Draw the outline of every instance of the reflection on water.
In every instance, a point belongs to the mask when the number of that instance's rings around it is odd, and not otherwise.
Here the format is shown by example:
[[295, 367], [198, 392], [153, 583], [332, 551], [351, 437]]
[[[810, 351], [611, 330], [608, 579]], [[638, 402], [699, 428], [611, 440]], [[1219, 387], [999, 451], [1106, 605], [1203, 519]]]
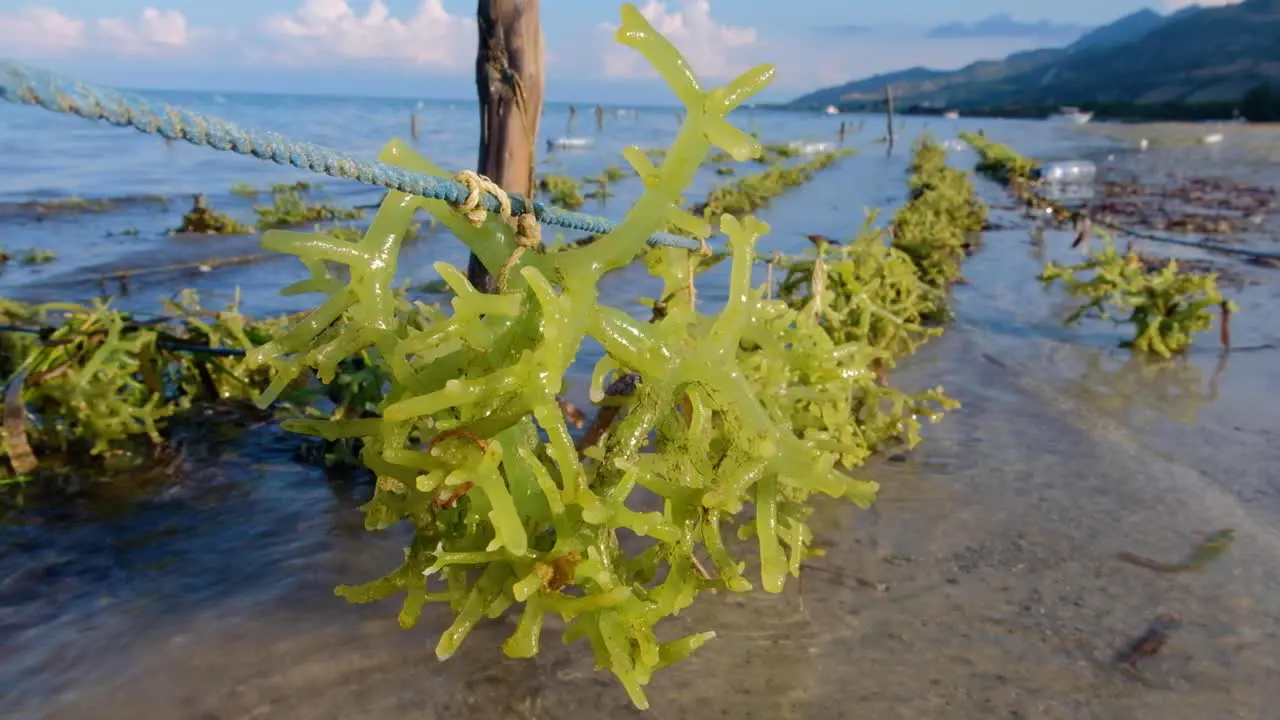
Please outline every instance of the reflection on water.
[[1124, 352], [1104, 354], [1064, 346], [1070, 357], [1062, 371], [1070, 372], [1078, 366], [1079, 374], [1071, 377], [1066, 391], [1074, 394], [1100, 411], [1125, 416], [1133, 420], [1146, 421], [1167, 418], [1189, 425], [1194, 423], [1198, 412], [1218, 395], [1217, 387], [1228, 365], [1229, 354], [1221, 354], [1212, 375], [1206, 380], [1201, 368], [1184, 356], [1167, 360]]

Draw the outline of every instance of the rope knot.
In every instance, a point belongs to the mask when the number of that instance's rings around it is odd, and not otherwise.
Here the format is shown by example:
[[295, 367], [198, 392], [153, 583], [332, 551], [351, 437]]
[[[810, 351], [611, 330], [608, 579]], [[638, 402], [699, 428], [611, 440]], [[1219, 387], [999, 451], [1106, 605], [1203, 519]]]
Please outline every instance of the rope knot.
[[517, 250], [538, 248], [541, 244], [541, 224], [532, 212], [528, 212], [518, 216], [516, 220], [516, 232]]
[[[510, 272], [515, 266], [523, 254], [528, 250], [537, 250], [541, 245], [541, 224], [532, 212], [527, 212], [518, 216], [515, 221], [516, 241], [516, 246], [512, 253], [502, 267], [497, 278], [497, 288], [500, 293], [505, 292]], [[527, 202], [526, 207], [532, 208], [532, 202]]]
[[509, 195], [499, 186], [487, 177], [473, 171], [467, 170], [456, 174], [453, 179], [462, 184], [468, 189], [468, 196], [456, 207], [474, 227], [481, 227], [487, 218], [489, 212], [480, 204], [483, 193], [491, 194], [496, 198], [499, 204], [499, 213], [502, 219], [509, 222], [512, 214], [512, 207]]
[[825, 253], [820, 250], [813, 266], [811, 278], [811, 298], [813, 302], [812, 310], [815, 318], [822, 317], [824, 297], [827, 287], [827, 271], [825, 261]]
[[772, 300], [774, 291], [774, 274], [775, 268], [783, 262], [784, 256], [780, 251], [774, 250], [766, 266], [766, 280], [765, 278], [766, 292], [765, 299]]

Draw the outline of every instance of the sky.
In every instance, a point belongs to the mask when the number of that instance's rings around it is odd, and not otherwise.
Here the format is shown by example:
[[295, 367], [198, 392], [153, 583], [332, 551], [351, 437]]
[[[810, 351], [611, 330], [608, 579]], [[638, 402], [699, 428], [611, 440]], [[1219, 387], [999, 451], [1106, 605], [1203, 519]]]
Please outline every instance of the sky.
[[[124, 88], [346, 94], [443, 99], [474, 98], [475, 0], [0, 0], [0, 56], [71, 75], [81, 80]], [[901, 0], [891, 3], [844, 0], [637, 0], [639, 10], [684, 53], [705, 84], [724, 82], [760, 62], [774, 63], [779, 74], [761, 100], [782, 101], [823, 86], [917, 65], [946, 69], [1027, 49], [1065, 45], [1089, 29], [1147, 6], [1164, 13], [1191, 4], [1192, 0], [1050, 0], [1036, 3], [1014, 0]], [[547, 66], [547, 99], [554, 101], [649, 104], [670, 102], [671, 94], [635, 52], [613, 41], [620, 3], [613, 0], [541, 0], [541, 10]], [[1222, 5], [1231, 0], [1201, 0], [1200, 4]]]

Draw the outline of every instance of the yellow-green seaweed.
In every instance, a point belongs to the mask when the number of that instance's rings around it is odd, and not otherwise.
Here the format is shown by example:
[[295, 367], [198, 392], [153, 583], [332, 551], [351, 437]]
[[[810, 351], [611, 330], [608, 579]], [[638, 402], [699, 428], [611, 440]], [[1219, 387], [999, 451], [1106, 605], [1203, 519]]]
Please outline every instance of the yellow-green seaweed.
[[1195, 333], [1206, 331], [1213, 326], [1213, 310], [1220, 310], [1224, 324], [1237, 307], [1220, 294], [1216, 273], [1197, 273], [1181, 271], [1176, 260], [1171, 260], [1154, 269], [1133, 252], [1121, 253], [1110, 239], [1104, 239], [1103, 248], [1079, 263], [1070, 265], [1047, 262], [1039, 279], [1048, 286], [1061, 282], [1069, 295], [1084, 301], [1064, 319], [1064, 324], [1074, 324], [1086, 317], [1096, 317], [1134, 325], [1134, 337], [1121, 343], [1139, 352], [1150, 353], [1166, 358], [1182, 353], [1192, 345]]
[[[408, 520], [415, 532], [403, 565], [379, 581], [338, 590], [352, 601], [370, 601], [405, 591], [401, 623], [412, 626], [426, 602], [448, 603], [455, 617], [436, 647], [441, 660], [452, 655], [477, 623], [510, 607], [522, 616], [504, 651], [519, 658], [535, 653], [543, 614], [557, 614], [569, 623], [565, 639], [587, 638], [599, 665], [615, 673], [637, 707], [649, 706], [643, 690], [655, 670], [683, 657], [713, 635], [705, 632], [661, 643], [654, 624], [686, 607], [706, 588], [747, 589], [740, 565], [728, 555], [721, 533], [740, 524], [743, 505], [754, 505], [762, 587], [777, 593], [807, 553], [806, 500], [815, 491], [869, 506], [878, 487], [838, 470], [841, 455], [780, 422], [775, 393], [756, 390], [738, 358], [741, 342], [786, 328], [819, 350], [778, 362], [834, 362], [859, 348], [835, 346], [820, 327], [750, 284], [755, 242], [769, 227], [755, 218], [718, 217], [732, 254], [729, 301], [717, 317], [702, 317], [687, 303], [673, 303], [663, 319], [647, 324], [600, 302], [598, 285], [602, 275], [631, 261], [668, 221], [696, 236], [708, 236], [712, 222], [679, 209], [680, 195], [714, 145], [742, 162], [760, 154], [760, 144], [725, 118], [772, 79], [772, 66], [757, 66], [723, 88], [705, 91], [683, 58], [630, 4], [623, 6], [618, 40], [645, 55], [687, 108], [683, 125], [659, 166], [635, 146], [623, 152], [646, 188], [616, 229], [588, 245], [551, 253], [524, 253], [515, 259], [504, 294], [487, 296], [468, 284], [463, 271], [441, 262], [433, 266], [454, 292], [451, 315], [433, 314], [415, 327], [393, 302], [391, 289], [401, 240], [415, 209], [425, 208], [451, 229], [496, 275], [517, 248], [513, 230], [495, 217], [477, 228], [444, 203], [390, 191], [360, 242], [281, 230], [264, 235], [264, 247], [299, 256], [313, 272], [309, 287], [327, 293], [327, 301], [287, 332], [249, 353], [251, 363], [271, 365], [276, 377], [259, 402], [266, 404], [308, 367], [329, 381], [342, 360], [360, 352], [386, 369], [392, 384], [377, 418], [292, 422], [290, 428], [330, 438], [357, 437], [363, 441], [362, 460], [378, 476], [377, 491], [365, 510], [371, 530]], [[592, 393], [598, 400], [611, 380], [632, 372], [641, 378], [620, 419], [600, 445], [579, 456], [557, 401], [565, 376], [587, 337], [602, 344], [607, 353], [594, 374]], [[445, 173], [395, 140], [378, 159], [418, 172]], [[690, 287], [689, 263], [670, 262], [660, 274], [668, 290]], [[650, 548], [633, 555], [618, 540], [622, 529], [646, 539]], [[638, 492], [661, 500], [661, 511], [642, 512], [629, 507]], [[701, 576], [696, 551], [711, 547], [715, 577]], [[347, 264], [352, 280], [345, 284], [330, 277], [325, 263]], [[817, 394], [846, 392], [839, 385], [815, 388]], [[831, 424], [852, 424], [852, 417], [833, 417]]]

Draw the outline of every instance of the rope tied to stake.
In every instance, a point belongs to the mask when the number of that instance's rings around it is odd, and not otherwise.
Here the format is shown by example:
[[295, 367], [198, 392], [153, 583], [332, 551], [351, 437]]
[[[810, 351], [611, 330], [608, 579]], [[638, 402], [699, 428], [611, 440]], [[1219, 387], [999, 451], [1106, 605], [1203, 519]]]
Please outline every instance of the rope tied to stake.
[[471, 224], [477, 228], [483, 226], [489, 212], [480, 202], [485, 193], [493, 195], [499, 203], [498, 213], [504, 221], [509, 222], [512, 214], [512, 204], [510, 196], [499, 186], [487, 177], [473, 171], [465, 170], [454, 175], [453, 179], [467, 187], [467, 196], [454, 207], [464, 215]]
[[825, 248], [821, 248], [813, 265], [811, 278], [812, 310], [814, 317], [818, 318], [822, 315], [823, 299], [826, 291], [827, 279], [827, 273], [825, 263]]
[[[541, 224], [536, 215], [528, 211], [521, 213], [513, 219], [513, 204], [510, 196], [506, 191], [484, 175], [469, 170], [457, 173], [453, 178], [467, 187], [468, 194], [463, 201], [455, 206], [474, 227], [482, 227], [490, 212], [479, 203], [486, 192], [498, 199], [499, 206], [498, 211], [502, 221], [515, 228], [516, 246], [496, 277], [497, 288], [500, 293], [505, 291], [510, 273], [526, 250], [537, 250], [541, 245]], [[524, 208], [533, 208], [532, 199], [524, 199]]]
[[526, 250], [535, 250], [541, 246], [541, 225], [531, 213], [520, 214], [516, 219], [516, 247], [501, 269], [497, 278], [497, 285], [499, 292], [504, 292], [506, 287], [510, 271], [517, 263]]
[[766, 266], [766, 276], [765, 280], [766, 290], [766, 299], [772, 300], [774, 291], [774, 281], [773, 279], [775, 267], [783, 262], [784, 258], [783, 254], [779, 250], [774, 250]]

